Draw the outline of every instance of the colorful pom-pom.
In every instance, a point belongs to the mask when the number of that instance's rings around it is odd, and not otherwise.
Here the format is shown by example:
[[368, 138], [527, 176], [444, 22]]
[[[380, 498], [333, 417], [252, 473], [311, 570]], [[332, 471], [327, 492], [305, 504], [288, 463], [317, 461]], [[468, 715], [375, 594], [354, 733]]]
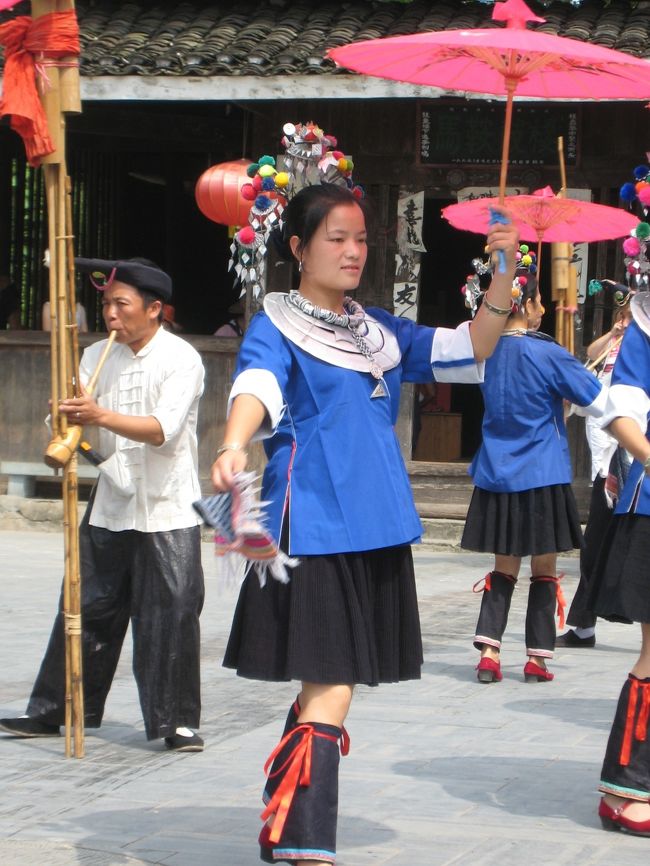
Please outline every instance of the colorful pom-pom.
[[271, 204], [271, 200], [268, 196], [264, 195], [258, 195], [255, 201], [255, 207], [259, 210], [266, 210]]
[[342, 151], [338, 150], [333, 150], [332, 155], [337, 161], [345, 157], [344, 153]]
[[530, 249], [528, 245], [526, 244], [521, 244], [519, 247], [519, 251], [524, 255], [528, 253]]
[[527, 285], [528, 279], [526, 276], [522, 275], [517, 278], [520, 286], [523, 288]]
[[650, 166], [646, 165], [640, 165], [634, 168], [633, 174], [636, 180], [647, 178], [650, 174]]
[[363, 191], [362, 187], [358, 186], [353, 186], [352, 190], [352, 194], [358, 199], [362, 199], [364, 195], [364, 191]]
[[259, 192], [262, 188], [262, 185], [263, 179], [260, 175], [256, 175], [252, 180], [252, 184], [255, 190]]
[[518, 251], [515, 253], [515, 257], [516, 261], [521, 261], [522, 257], [522, 253]]
[[327, 134], [326, 138], [328, 143], [332, 148], [336, 148], [338, 141], [336, 137], [330, 134]]
[[274, 180], [276, 186], [282, 188], [286, 187], [289, 183], [290, 179], [288, 173], [284, 172], [278, 172], [275, 176]]
[[634, 201], [636, 198], [636, 189], [634, 184], [630, 182], [626, 182], [620, 189], [620, 197], [623, 201], [630, 202]]
[[253, 201], [255, 198], [257, 193], [252, 183], [243, 184], [240, 191], [242, 198], [247, 201]]
[[245, 226], [236, 233], [236, 238], [239, 243], [244, 246], [251, 246], [255, 240], [256, 234], [254, 230], [251, 226]]
[[273, 177], [264, 177], [262, 184], [262, 190], [269, 192], [275, 190], [275, 181]]
[[343, 157], [339, 158], [337, 164], [338, 169], [342, 172], [345, 172], [347, 169], [347, 160]]
[[354, 167], [354, 163], [351, 159], [347, 159], [346, 162], [346, 170], [348, 171], [352, 171]]
[[639, 254], [641, 247], [639, 240], [635, 237], [630, 237], [625, 240], [622, 245], [624, 253], [628, 256], [635, 257]]
[[535, 274], [537, 273], [537, 265], [533, 263], [529, 267], [529, 272], [534, 275]]
[[638, 193], [638, 197], [641, 204], [645, 207], [650, 206], [650, 184], [646, 184]]
[[521, 262], [523, 266], [530, 266], [532, 263], [532, 257], [528, 254], [524, 254], [522, 257]]
[[275, 168], [267, 163], [260, 166], [258, 174], [261, 178], [269, 177], [275, 174]]
[[259, 164], [257, 163], [253, 163], [247, 167], [247, 175], [250, 177], [254, 177], [257, 173], [259, 168]]
[[259, 160], [259, 166], [268, 166], [275, 167], [276, 162], [274, 157], [269, 155], [263, 155]]
[[650, 224], [646, 222], [640, 222], [636, 227], [634, 231], [634, 235], [641, 240], [647, 240], [650, 236]]
[[589, 296], [595, 295], [601, 292], [603, 288], [602, 284], [599, 280], [592, 279], [588, 285], [588, 292]]

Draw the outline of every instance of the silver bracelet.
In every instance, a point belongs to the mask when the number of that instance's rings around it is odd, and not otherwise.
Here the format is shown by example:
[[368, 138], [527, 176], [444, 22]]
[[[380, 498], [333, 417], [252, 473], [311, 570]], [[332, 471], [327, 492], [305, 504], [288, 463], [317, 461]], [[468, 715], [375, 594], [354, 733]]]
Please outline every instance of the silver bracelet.
[[238, 443], [225, 443], [217, 449], [216, 456], [218, 457], [223, 453], [227, 451], [240, 451], [247, 455], [247, 452], [244, 446]]
[[512, 308], [503, 309], [492, 304], [489, 301], [486, 293], [483, 299], [483, 304], [487, 310], [495, 315], [500, 316], [508, 316], [512, 313]]

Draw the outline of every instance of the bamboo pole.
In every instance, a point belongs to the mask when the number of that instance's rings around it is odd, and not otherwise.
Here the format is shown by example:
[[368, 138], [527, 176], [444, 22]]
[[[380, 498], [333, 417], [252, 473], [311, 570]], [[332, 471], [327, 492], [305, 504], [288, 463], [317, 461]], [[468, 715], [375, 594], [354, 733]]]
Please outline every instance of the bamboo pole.
[[[40, 96], [46, 115], [50, 136], [55, 148], [53, 153], [43, 158], [48, 211], [48, 238], [50, 258], [50, 309], [52, 321], [51, 340], [52, 410], [54, 441], [57, 446], [68, 441], [75, 429], [58, 410], [59, 400], [74, 396], [78, 377], [74, 286], [69, 274], [74, 251], [71, 242], [71, 221], [68, 205], [68, 189], [65, 150], [65, 111], [79, 110], [78, 69], [64, 61], [62, 66], [51, 64], [43, 57], [47, 70], [47, 84], [40, 83]], [[65, 756], [83, 757], [84, 752], [83, 707], [78, 519], [77, 463], [73, 448], [63, 463], [53, 462], [50, 442], [44, 459], [50, 464], [63, 466], [62, 495], [64, 510], [64, 576], [63, 605], [66, 673], [65, 686]], [[32, 17], [36, 18], [75, 7], [73, 0], [32, 0]], [[66, 81], [62, 103], [61, 78]], [[68, 74], [60, 75], [63, 68]]]

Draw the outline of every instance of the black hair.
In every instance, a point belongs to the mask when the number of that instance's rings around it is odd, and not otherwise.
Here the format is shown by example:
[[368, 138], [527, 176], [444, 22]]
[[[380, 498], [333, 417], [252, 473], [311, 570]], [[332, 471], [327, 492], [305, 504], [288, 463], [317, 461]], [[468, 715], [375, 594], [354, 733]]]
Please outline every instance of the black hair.
[[[154, 302], [159, 301], [161, 305], [160, 311], [157, 320], [159, 324], [163, 324], [164, 318], [163, 305], [164, 303], [160, 296], [148, 290], [133, 286], [142, 298], [145, 310], [148, 309]], [[158, 264], [151, 260], [144, 257], [133, 257], [125, 260], [126, 261], [144, 265], [151, 268], [161, 271], [163, 270]]]
[[289, 245], [290, 238], [296, 236], [300, 239], [300, 250], [305, 249], [321, 224], [335, 207], [342, 205], [358, 205], [367, 219], [368, 209], [365, 199], [357, 199], [347, 187], [329, 183], [325, 183], [304, 187], [292, 198], [282, 214], [283, 225], [274, 229], [271, 235], [272, 240], [281, 258], [295, 264], [296, 260]]
[[525, 312], [526, 302], [536, 298], [538, 291], [538, 283], [536, 275], [529, 272], [528, 268], [517, 268], [515, 272], [515, 277], [526, 277], [526, 283], [521, 289], [521, 297], [518, 309], [513, 311], [510, 316]]

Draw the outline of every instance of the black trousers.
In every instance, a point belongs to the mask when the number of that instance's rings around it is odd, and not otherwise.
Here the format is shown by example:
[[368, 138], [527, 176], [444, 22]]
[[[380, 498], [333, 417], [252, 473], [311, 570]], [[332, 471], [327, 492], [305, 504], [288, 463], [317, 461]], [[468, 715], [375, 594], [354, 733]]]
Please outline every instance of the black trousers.
[[[89, 727], [99, 727], [130, 619], [133, 639], [133, 668], [148, 740], [169, 736], [180, 726], [198, 728], [200, 721], [200, 636], [199, 619], [204, 597], [204, 585], [200, 554], [200, 530], [198, 526], [168, 531], [147, 533], [131, 530], [116, 532], [89, 525], [90, 502], [80, 528], [82, 647], [85, 723]], [[64, 620], [61, 603], [27, 709], [27, 715], [49, 724], [64, 725], [65, 671]]]
[[588, 607], [587, 603], [589, 582], [594, 572], [600, 549], [612, 519], [613, 510], [608, 507], [604, 492], [606, 479], [599, 475], [593, 482], [588, 518], [584, 534], [584, 546], [580, 554], [580, 580], [567, 615], [567, 624], [578, 628], [589, 628], [596, 626], [596, 616]]

